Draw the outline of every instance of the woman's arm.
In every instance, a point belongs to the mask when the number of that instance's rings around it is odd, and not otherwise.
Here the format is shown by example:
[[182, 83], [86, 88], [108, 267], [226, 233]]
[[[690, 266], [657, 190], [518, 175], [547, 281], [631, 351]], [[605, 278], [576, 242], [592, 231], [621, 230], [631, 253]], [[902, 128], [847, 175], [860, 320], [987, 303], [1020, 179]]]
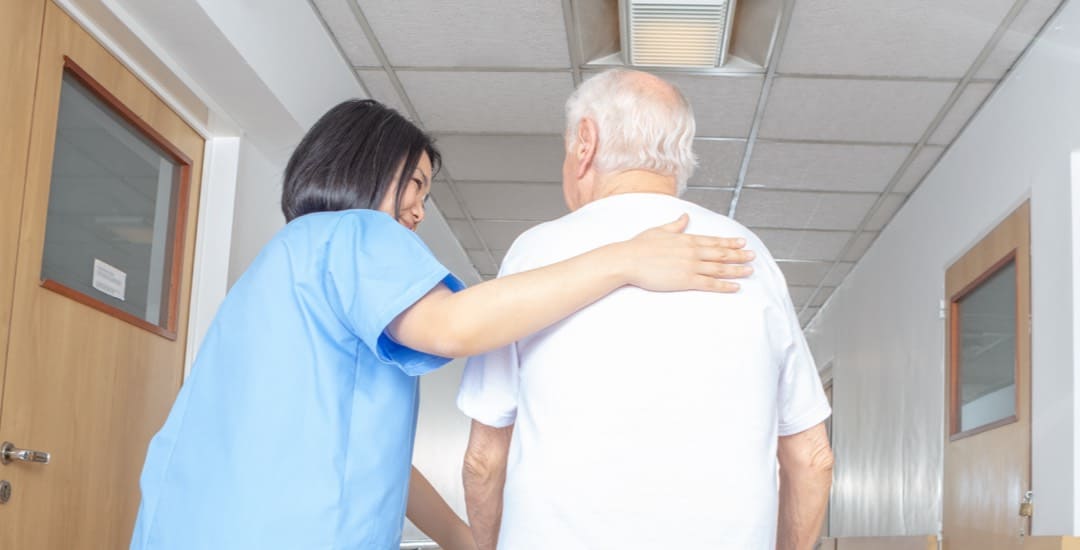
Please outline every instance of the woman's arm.
[[738, 289], [738, 284], [720, 278], [746, 277], [752, 269], [742, 264], [753, 260], [753, 252], [742, 250], [744, 239], [726, 239], [682, 234], [689, 219], [684, 215], [675, 222], [649, 230], [631, 240], [602, 247], [585, 254], [542, 268], [486, 282], [454, 294], [441, 284], [395, 319], [389, 327], [390, 335], [398, 342], [413, 349], [445, 357], [464, 357], [479, 354], [508, 344], [547, 327], [625, 285], [632, 285], [656, 291], [697, 290], [732, 292]]
[[406, 515], [408, 519], [440, 546], [443, 550], [476, 550], [476, 546], [470, 529], [452, 510], [423, 475], [413, 466], [411, 473]]

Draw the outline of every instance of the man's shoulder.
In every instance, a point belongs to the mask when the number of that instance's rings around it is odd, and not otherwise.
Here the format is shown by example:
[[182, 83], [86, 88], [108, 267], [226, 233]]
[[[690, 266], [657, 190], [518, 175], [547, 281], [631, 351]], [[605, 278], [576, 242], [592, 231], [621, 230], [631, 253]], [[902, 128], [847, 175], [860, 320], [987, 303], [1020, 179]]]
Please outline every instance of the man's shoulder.
[[673, 221], [683, 214], [690, 215], [690, 224], [686, 232], [701, 235], [747, 238], [748, 247], [771, 258], [758, 236], [736, 220], [695, 203], [677, 197], [657, 194], [621, 195], [592, 204], [556, 219], [538, 224], [525, 231], [516, 238], [503, 260], [502, 275], [544, 266], [612, 242], [628, 239], [643, 231]]
[[564, 249], [568, 239], [573, 233], [572, 227], [574, 214], [572, 213], [559, 218], [538, 224], [528, 229], [515, 238], [503, 260], [499, 275], [506, 275], [539, 267], [552, 262], [547, 256], [554, 256]]

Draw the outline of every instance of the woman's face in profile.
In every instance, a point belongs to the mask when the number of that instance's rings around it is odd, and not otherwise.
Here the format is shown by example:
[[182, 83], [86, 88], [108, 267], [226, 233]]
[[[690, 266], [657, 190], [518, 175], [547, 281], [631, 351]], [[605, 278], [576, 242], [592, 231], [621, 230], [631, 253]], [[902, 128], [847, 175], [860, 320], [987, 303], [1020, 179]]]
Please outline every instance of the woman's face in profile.
[[401, 181], [401, 171], [404, 164], [404, 160], [393, 177], [394, 184], [384, 197], [377, 210], [395, 217], [399, 223], [414, 232], [425, 217], [425, 204], [431, 188], [431, 180], [432, 164], [428, 155], [423, 152], [413, 173], [406, 183], [407, 187], [401, 195], [400, 204], [395, 205], [394, 202], [397, 195], [397, 187]]

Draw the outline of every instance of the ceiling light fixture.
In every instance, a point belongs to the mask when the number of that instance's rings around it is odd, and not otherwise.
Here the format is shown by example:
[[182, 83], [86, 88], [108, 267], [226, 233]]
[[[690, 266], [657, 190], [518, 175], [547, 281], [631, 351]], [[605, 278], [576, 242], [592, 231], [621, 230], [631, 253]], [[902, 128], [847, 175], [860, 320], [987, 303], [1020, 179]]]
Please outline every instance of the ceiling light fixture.
[[620, 11], [622, 49], [627, 65], [653, 67], [715, 68], [724, 64], [727, 54], [735, 8], [735, 0], [619, 0]]

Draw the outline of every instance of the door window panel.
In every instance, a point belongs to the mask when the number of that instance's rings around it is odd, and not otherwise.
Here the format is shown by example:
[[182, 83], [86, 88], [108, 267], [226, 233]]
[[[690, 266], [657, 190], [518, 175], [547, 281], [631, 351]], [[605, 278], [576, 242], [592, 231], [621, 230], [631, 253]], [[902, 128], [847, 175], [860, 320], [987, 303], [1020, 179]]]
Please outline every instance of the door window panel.
[[956, 302], [959, 344], [958, 354], [959, 412], [959, 428], [962, 433], [1014, 417], [1016, 413], [1016, 340], [1017, 324], [1016, 261], [1009, 261]]
[[65, 69], [62, 84], [51, 180], [41, 279], [50, 287], [60, 286], [79, 294], [83, 302], [107, 306], [103, 310], [165, 329], [170, 325], [175, 240], [183, 165], [103, 99], [75, 73]]

